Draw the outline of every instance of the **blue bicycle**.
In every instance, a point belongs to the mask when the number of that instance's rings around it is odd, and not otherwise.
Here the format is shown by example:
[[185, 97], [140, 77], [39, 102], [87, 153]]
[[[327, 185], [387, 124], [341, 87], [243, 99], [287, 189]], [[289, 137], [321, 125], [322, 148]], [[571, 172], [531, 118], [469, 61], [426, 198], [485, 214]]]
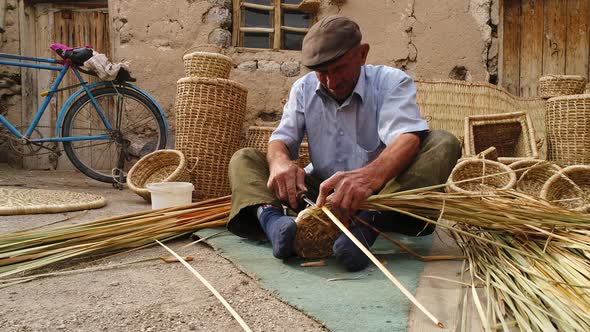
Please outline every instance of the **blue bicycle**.
[[[65, 50], [54, 50], [62, 59], [31, 57], [0, 53], [0, 65], [34, 68], [59, 72], [49, 91], [42, 93], [45, 98], [24, 134], [0, 114], [0, 121], [7, 129], [0, 128], [0, 136], [9, 140], [11, 146], [27, 147], [25, 154], [37, 153], [41, 149], [46, 149], [57, 155], [61, 152], [57, 146], [50, 147], [45, 143], [54, 142], [61, 142], [68, 158], [76, 168], [86, 175], [101, 182], [111, 183], [120, 188], [125, 181], [126, 173], [136, 161], [146, 154], [165, 147], [168, 128], [164, 112], [155, 100], [147, 92], [128, 82], [132, 79], [127, 75], [119, 75], [116, 80], [87, 84], [79, 73], [94, 74], [80, 68], [92, 55], [91, 50], [86, 48], [71, 49]], [[56, 119], [54, 137], [43, 137], [36, 128], [49, 103], [57, 92], [75, 88], [81, 86], [78, 90], [69, 97], [61, 107]], [[60, 88], [60, 84], [68, 71], [72, 72], [80, 83], [72, 86]]]

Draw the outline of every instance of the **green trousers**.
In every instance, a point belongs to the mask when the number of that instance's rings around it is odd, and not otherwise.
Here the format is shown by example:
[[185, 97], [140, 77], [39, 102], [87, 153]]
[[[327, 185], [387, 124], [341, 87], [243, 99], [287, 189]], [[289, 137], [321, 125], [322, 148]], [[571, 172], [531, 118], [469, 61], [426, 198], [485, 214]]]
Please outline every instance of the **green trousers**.
[[[280, 206], [281, 202], [266, 186], [270, 173], [265, 154], [255, 149], [245, 148], [238, 151], [233, 155], [229, 165], [229, 174], [232, 193], [232, 207], [229, 218], [228, 229], [233, 233], [239, 236], [252, 239], [264, 239], [265, 236], [253, 210], [248, 207], [264, 204], [272, 204]], [[431, 131], [421, 142], [420, 151], [408, 168], [396, 177], [392, 179], [380, 190], [379, 194], [384, 194], [430, 186], [445, 183], [449, 175], [461, 154], [460, 144], [456, 137], [446, 131]], [[307, 174], [305, 181], [311, 196], [317, 195], [320, 183], [324, 180]]]

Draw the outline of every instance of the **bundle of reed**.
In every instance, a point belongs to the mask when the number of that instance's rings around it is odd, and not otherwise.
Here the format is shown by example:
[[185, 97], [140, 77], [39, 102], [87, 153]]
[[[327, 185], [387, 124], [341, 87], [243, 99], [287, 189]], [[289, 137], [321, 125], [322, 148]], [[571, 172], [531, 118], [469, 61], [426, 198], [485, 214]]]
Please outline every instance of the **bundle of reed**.
[[[478, 195], [447, 194], [417, 191], [370, 197], [361, 208], [396, 211], [449, 229], [468, 259], [469, 269], [472, 279], [472, 291], [479, 316], [485, 331], [491, 331], [498, 328], [508, 331], [511, 326], [516, 326], [522, 331], [590, 331], [590, 215], [566, 210], [529, 195], [510, 190]], [[483, 283], [486, 291], [487, 303], [485, 312], [475, 290], [475, 283]], [[443, 218], [454, 223], [442, 222]]]
[[230, 196], [226, 196], [178, 207], [158, 210], [141, 212], [119, 216], [76, 225], [71, 225], [47, 229], [35, 229], [8, 234], [0, 235], [0, 278], [23, 272], [27, 272], [41, 267], [79, 257], [93, 255], [104, 255], [125, 250], [150, 246], [156, 244], [155, 240], [165, 241], [182, 236], [203, 228], [221, 226], [227, 224], [225, 218], [229, 215], [230, 207]]

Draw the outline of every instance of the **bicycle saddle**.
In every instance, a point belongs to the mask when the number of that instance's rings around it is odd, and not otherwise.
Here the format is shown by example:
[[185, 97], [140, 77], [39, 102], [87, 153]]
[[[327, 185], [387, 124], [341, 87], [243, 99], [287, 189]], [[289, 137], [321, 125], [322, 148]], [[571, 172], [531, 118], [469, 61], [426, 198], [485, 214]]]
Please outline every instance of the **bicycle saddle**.
[[75, 48], [77, 49], [63, 51], [63, 54], [59, 54], [65, 59], [70, 59], [71, 63], [78, 66], [83, 66], [84, 62], [91, 58], [93, 54], [93, 50], [89, 48]]

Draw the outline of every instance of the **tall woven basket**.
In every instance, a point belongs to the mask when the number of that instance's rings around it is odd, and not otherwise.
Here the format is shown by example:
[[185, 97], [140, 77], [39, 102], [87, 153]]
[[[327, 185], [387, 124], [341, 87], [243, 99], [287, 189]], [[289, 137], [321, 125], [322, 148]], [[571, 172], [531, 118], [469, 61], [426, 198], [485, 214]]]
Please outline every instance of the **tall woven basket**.
[[590, 164], [590, 94], [563, 96], [549, 99], [546, 104], [547, 159], [553, 161], [562, 166], [586, 164]]
[[[247, 137], [243, 143], [242, 147], [254, 148], [262, 152], [266, 153], [268, 146], [268, 142], [272, 133], [276, 129], [275, 127], [255, 126], [250, 126], [248, 129]], [[305, 137], [300, 147], [299, 156], [297, 163], [300, 167], [304, 167], [311, 162], [309, 152], [309, 146]]]
[[244, 86], [236, 82], [224, 79], [217, 79], [190, 77], [180, 79], [177, 83], [177, 95], [175, 103], [176, 121], [176, 149], [182, 151], [188, 160], [188, 165], [192, 165], [191, 180], [196, 187], [196, 199], [203, 199], [228, 195], [230, 191], [228, 175], [228, 169], [230, 158], [239, 147], [239, 139], [246, 108], [247, 90]]
[[574, 165], [565, 168], [547, 180], [541, 191], [541, 197], [567, 209], [582, 212], [590, 212], [590, 165]]
[[540, 78], [539, 81], [539, 95], [544, 98], [550, 98], [559, 96], [579, 94], [584, 93], [586, 81], [583, 76], [571, 75], [548, 75]]
[[[229, 77], [232, 65], [232, 59], [225, 55], [218, 53], [221, 49], [214, 45], [200, 45], [186, 51], [183, 59], [186, 75], [188, 77], [198, 77], [219, 78], [228, 79]], [[198, 49], [212, 48], [210, 47], [216, 48], [218, 52], [217, 53], [205, 51], [198, 51], [185, 54], [191, 50]]]
[[465, 155], [472, 155], [478, 154], [493, 146], [496, 148], [499, 161], [507, 164], [527, 158], [538, 158], [538, 151], [536, 143], [534, 130], [529, 115], [523, 112], [514, 112], [512, 113], [470, 116], [467, 116], [464, 123], [465, 127]]

